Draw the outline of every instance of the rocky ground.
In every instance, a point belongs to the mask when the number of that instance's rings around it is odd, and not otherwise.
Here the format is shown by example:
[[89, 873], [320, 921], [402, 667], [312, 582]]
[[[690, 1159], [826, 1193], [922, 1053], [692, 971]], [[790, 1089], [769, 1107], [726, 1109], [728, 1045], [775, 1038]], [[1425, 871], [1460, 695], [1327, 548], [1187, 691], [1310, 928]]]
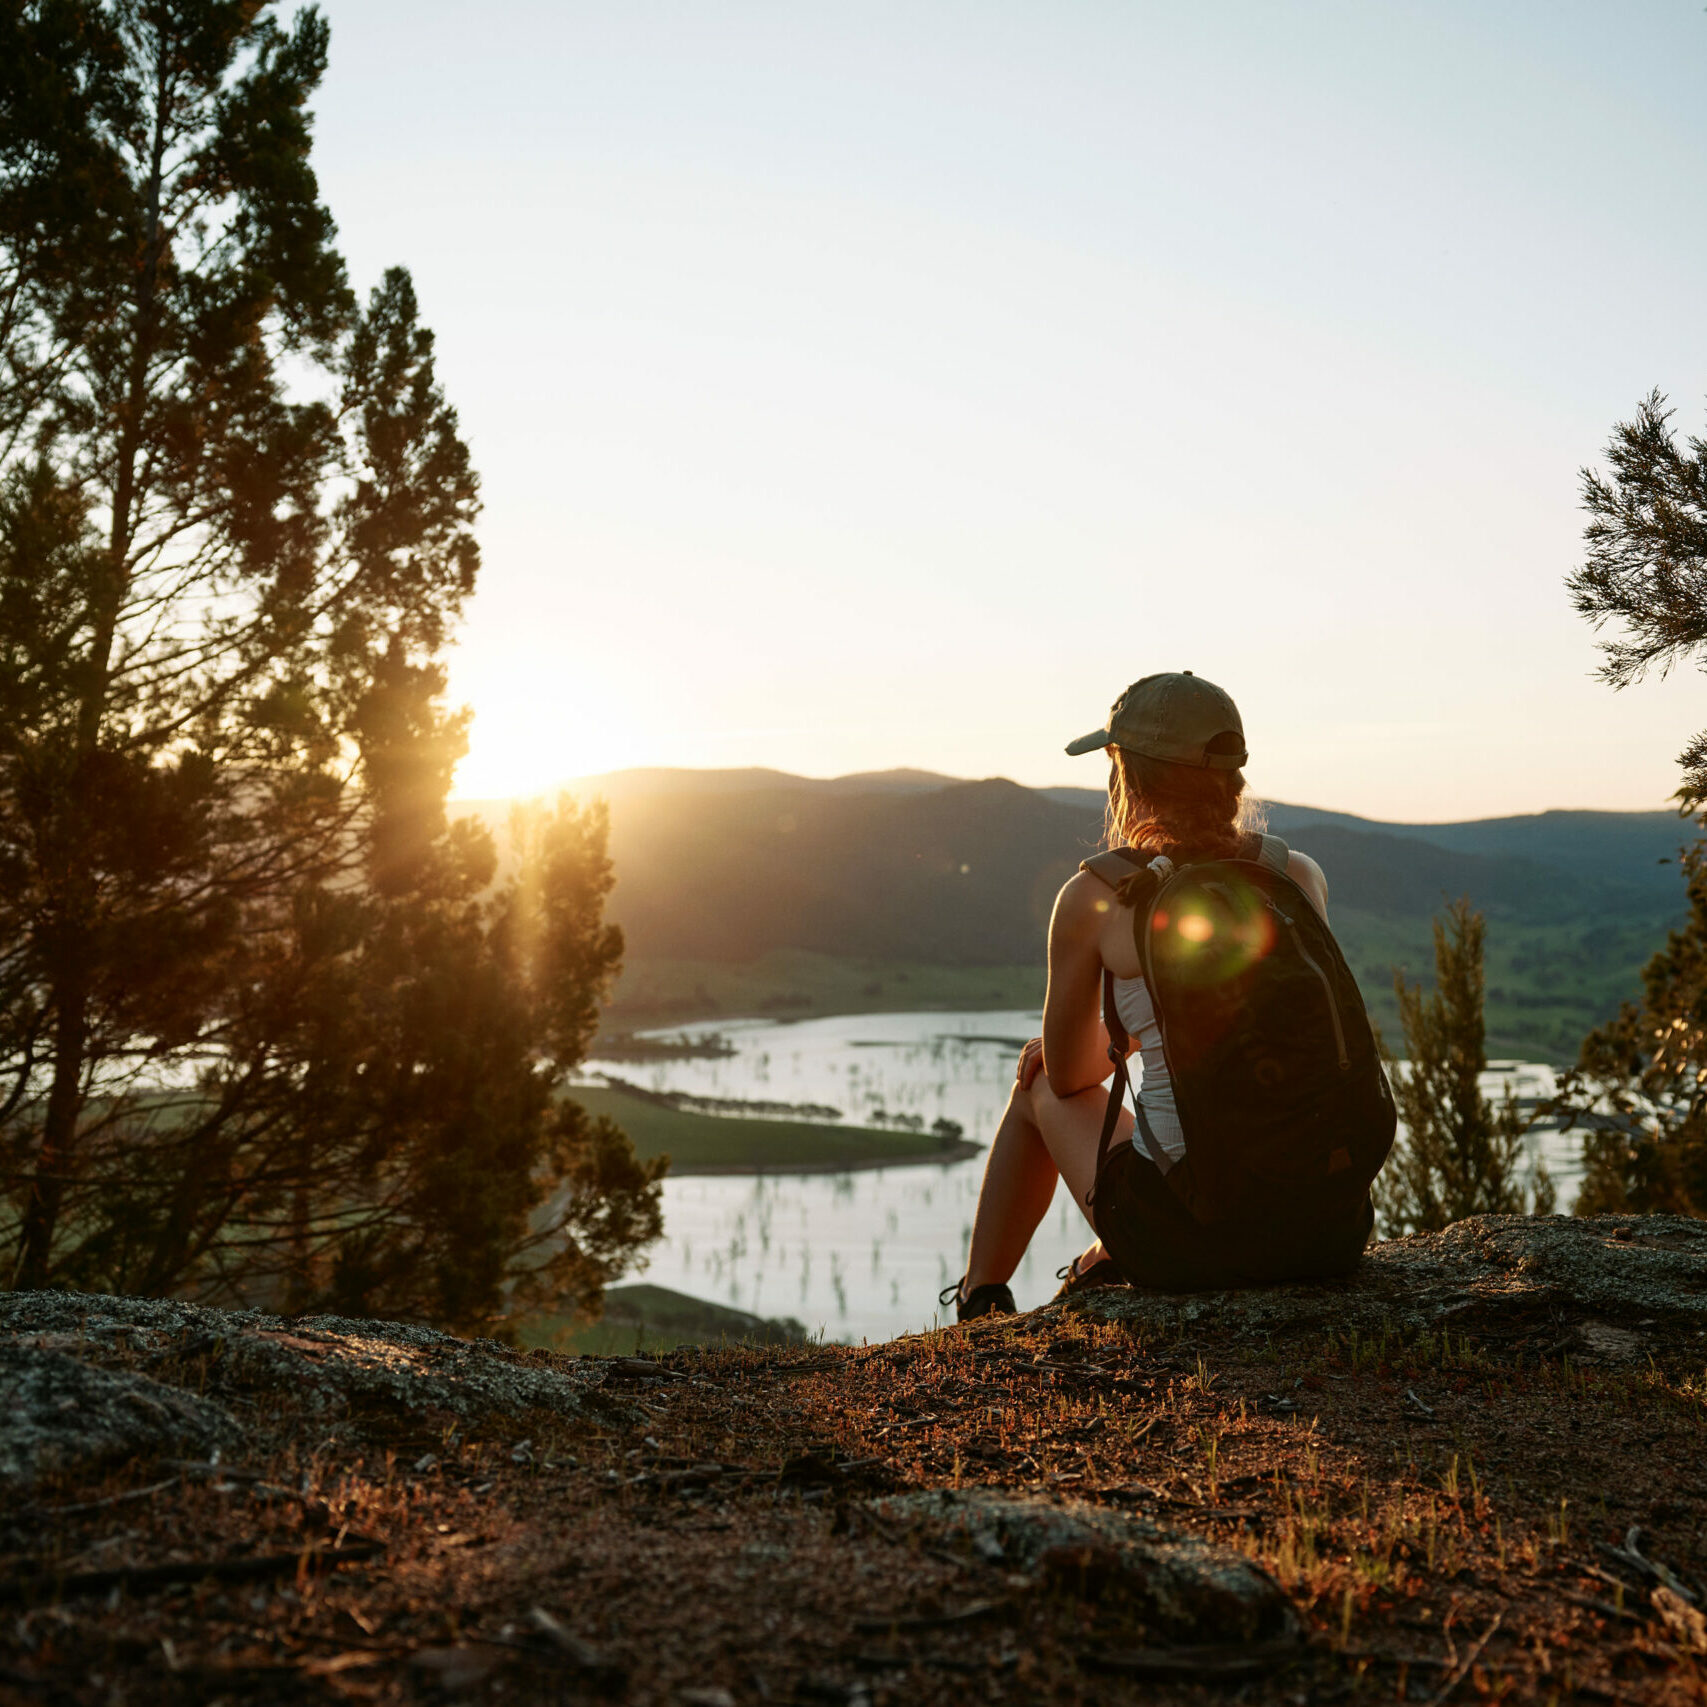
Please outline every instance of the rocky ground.
[[1117, 1290], [1062, 1307], [878, 1345], [733, 1347], [641, 1359], [525, 1355], [404, 1325], [213, 1312], [174, 1303], [56, 1294], [0, 1294], [0, 1700], [23, 1702], [601, 1700], [656, 1704], [1175, 1701], [1701, 1701], [1707, 1684], [1707, 1226], [1680, 1220], [1482, 1220], [1375, 1248], [1350, 1283], [1181, 1298]]

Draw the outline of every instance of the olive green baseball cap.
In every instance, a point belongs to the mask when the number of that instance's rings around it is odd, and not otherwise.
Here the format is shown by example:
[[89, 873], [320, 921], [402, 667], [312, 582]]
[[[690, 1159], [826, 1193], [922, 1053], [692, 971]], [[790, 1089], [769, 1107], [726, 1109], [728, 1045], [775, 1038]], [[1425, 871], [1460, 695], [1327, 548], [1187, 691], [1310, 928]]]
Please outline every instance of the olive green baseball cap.
[[1115, 745], [1152, 759], [1210, 769], [1237, 769], [1244, 765], [1248, 757], [1239, 711], [1225, 690], [1188, 672], [1152, 674], [1130, 685], [1114, 703], [1106, 726], [1074, 740], [1064, 750], [1074, 756]]

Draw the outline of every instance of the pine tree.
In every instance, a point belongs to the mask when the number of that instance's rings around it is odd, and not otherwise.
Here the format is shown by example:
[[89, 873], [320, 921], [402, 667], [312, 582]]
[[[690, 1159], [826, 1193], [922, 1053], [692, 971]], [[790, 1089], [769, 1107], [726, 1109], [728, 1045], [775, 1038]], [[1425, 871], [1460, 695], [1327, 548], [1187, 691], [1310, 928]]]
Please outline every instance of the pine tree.
[[1484, 918], [1462, 897], [1434, 921], [1435, 991], [1427, 993], [1395, 971], [1394, 983], [1405, 1042], [1405, 1061], [1397, 1063], [1384, 1049], [1401, 1124], [1399, 1140], [1373, 1192], [1385, 1228], [1390, 1234], [1437, 1230], [1473, 1214], [1550, 1213], [1554, 1194], [1544, 1169], [1538, 1167], [1527, 1193], [1518, 1176], [1529, 1122], [1509, 1094], [1498, 1108], [1480, 1091], [1479, 1076], [1488, 1069], [1485, 1045]]
[[1623, 1004], [1617, 1017], [1585, 1038], [1577, 1065], [1561, 1082], [1553, 1106], [1584, 1132], [1585, 1177], [1576, 1205], [1576, 1213], [1668, 1213], [1707, 1217], [1707, 844], [1698, 843], [1682, 855], [1690, 915], [1646, 965], [1642, 1002]]
[[[1591, 518], [1584, 534], [1588, 560], [1566, 580], [1576, 608], [1598, 629], [1613, 622], [1622, 634], [1602, 643], [1601, 678], [1618, 690], [1641, 680], [1651, 668], [1664, 673], [1688, 657], [1702, 664], [1707, 642], [1707, 441], [1691, 437], [1686, 452], [1678, 447], [1665, 398], [1656, 389], [1639, 407], [1635, 420], [1618, 425], [1607, 448], [1610, 477], [1588, 468], [1582, 474], [1583, 503]], [[1707, 803], [1707, 732], [1702, 732], [1679, 755], [1685, 778], [1679, 797], [1685, 808]]]
[[0, 1140], [14, 1285], [72, 1283], [399, 1307], [459, 1324], [493, 1319], [522, 1291], [559, 1284], [586, 1296], [657, 1223], [656, 1185], [614, 1130], [593, 1125], [560, 1098], [621, 945], [599, 918], [609, 880], [600, 819], [559, 811], [516, 881], [495, 891], [491, 839], [443, 809], [465, 722], [444, 707], [442, 649], [476, 578], [478, 486], [406, 273], [397, 268], [358, 306], [311, 168], [308, 102], [326, 67], [328, 29], [311, 7], [285, 25], [259, 0], [28, 0], [0, 10]]
[[[1690, 912], [1645, 968], [1643, 999], [1585, 1038], [1577, 1066], [1560, 1085], [1554, 1107], [1585, 1130], [1585, 1181], [1577, 1202], [1578, 1213], [1625, 1211], [1707, 1215], [1707, 938], [1707, 844], [1699, 840], [1681, 855]], [[1567, 581], [1578, 610], [1597, 627], [1615, 623], [1620, 635], [1603, 643], [1602, 677], [1618, 689], [1688, 658], [1707, 668], [1707, 441], [1695, 437], [1679, 448], [1664, 397], [1656, 391], [1640, 405], [1635, 421], [1618, 425], [1606, 452], [1611, 473], [1583, 472], [1587, 560]], [[1678, 806], [1701, 825], [1707, 801], [1706, 731], [1684, 748]]]

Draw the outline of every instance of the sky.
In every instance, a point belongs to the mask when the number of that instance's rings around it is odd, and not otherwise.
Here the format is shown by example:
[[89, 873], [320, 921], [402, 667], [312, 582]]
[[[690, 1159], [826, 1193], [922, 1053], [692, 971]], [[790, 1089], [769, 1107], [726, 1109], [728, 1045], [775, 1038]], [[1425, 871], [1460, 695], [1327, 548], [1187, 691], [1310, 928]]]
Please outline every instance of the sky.
[[1580, 472], [1652, 387], [1670, 395], [1681, 433], [1707, 434], [1707, 15], [1697, 0], [1569, 4], [906, 0], [902, 3], [327, 0], [332, 64], [317, 104], [315, 163], [358, 288], [407, 264], [483, 484], [483, 574], [452, 660], [451, 695], [475, 713], [457, 793], [490, 798], [628, 765], [768, 766], [820, 776], [895, 766], [1097, 787], [1103, 764], [1062, 754], [1143, 673], [1192, 668], [1240, 702], [1259, 796], [1409, 821], [1571, 808], [1658, 809], [1678, 782], [1674, 755], [1707, 719], [1707, 684], [1693, 668], [1616, 693], [1595, 679], [1596, 643], [1562, 585], [1581, 557]]

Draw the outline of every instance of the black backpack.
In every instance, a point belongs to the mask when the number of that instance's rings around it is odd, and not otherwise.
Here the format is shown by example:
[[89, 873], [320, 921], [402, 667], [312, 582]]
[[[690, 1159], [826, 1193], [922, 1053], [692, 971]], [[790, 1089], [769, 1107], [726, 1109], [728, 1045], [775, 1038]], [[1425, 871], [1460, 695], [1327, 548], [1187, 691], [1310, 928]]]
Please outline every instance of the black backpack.
[[[1200, 1224], [1281, 1212], [1330, 1215], [1354, 1212], [1389, 1153], [1397, 1124], [1394, 1103], [1362, 998], [1337, 942], [1315, 907], [1287, 874], [1288, 846], [1277, 837], [1246, 835], [1236, 857], [1174, 867], [1126, 847], [1086, 861], [1082, 867], [1116, 888], [1122, 903], [1133, 907], [1135, 943], [1158, 1021], [1186, 1145], [1186, 1155], [1176, 1166], [1161, 1149], [1135, 1099], [1137, 1138]], [[1104, 970], [1103, 1009], [1115, 1071], [1096, 1164], [1100, 1176], [1129, 1079], [1126, 1054], [1131, 1042], [1115, 1008], [1113, 975]]]

